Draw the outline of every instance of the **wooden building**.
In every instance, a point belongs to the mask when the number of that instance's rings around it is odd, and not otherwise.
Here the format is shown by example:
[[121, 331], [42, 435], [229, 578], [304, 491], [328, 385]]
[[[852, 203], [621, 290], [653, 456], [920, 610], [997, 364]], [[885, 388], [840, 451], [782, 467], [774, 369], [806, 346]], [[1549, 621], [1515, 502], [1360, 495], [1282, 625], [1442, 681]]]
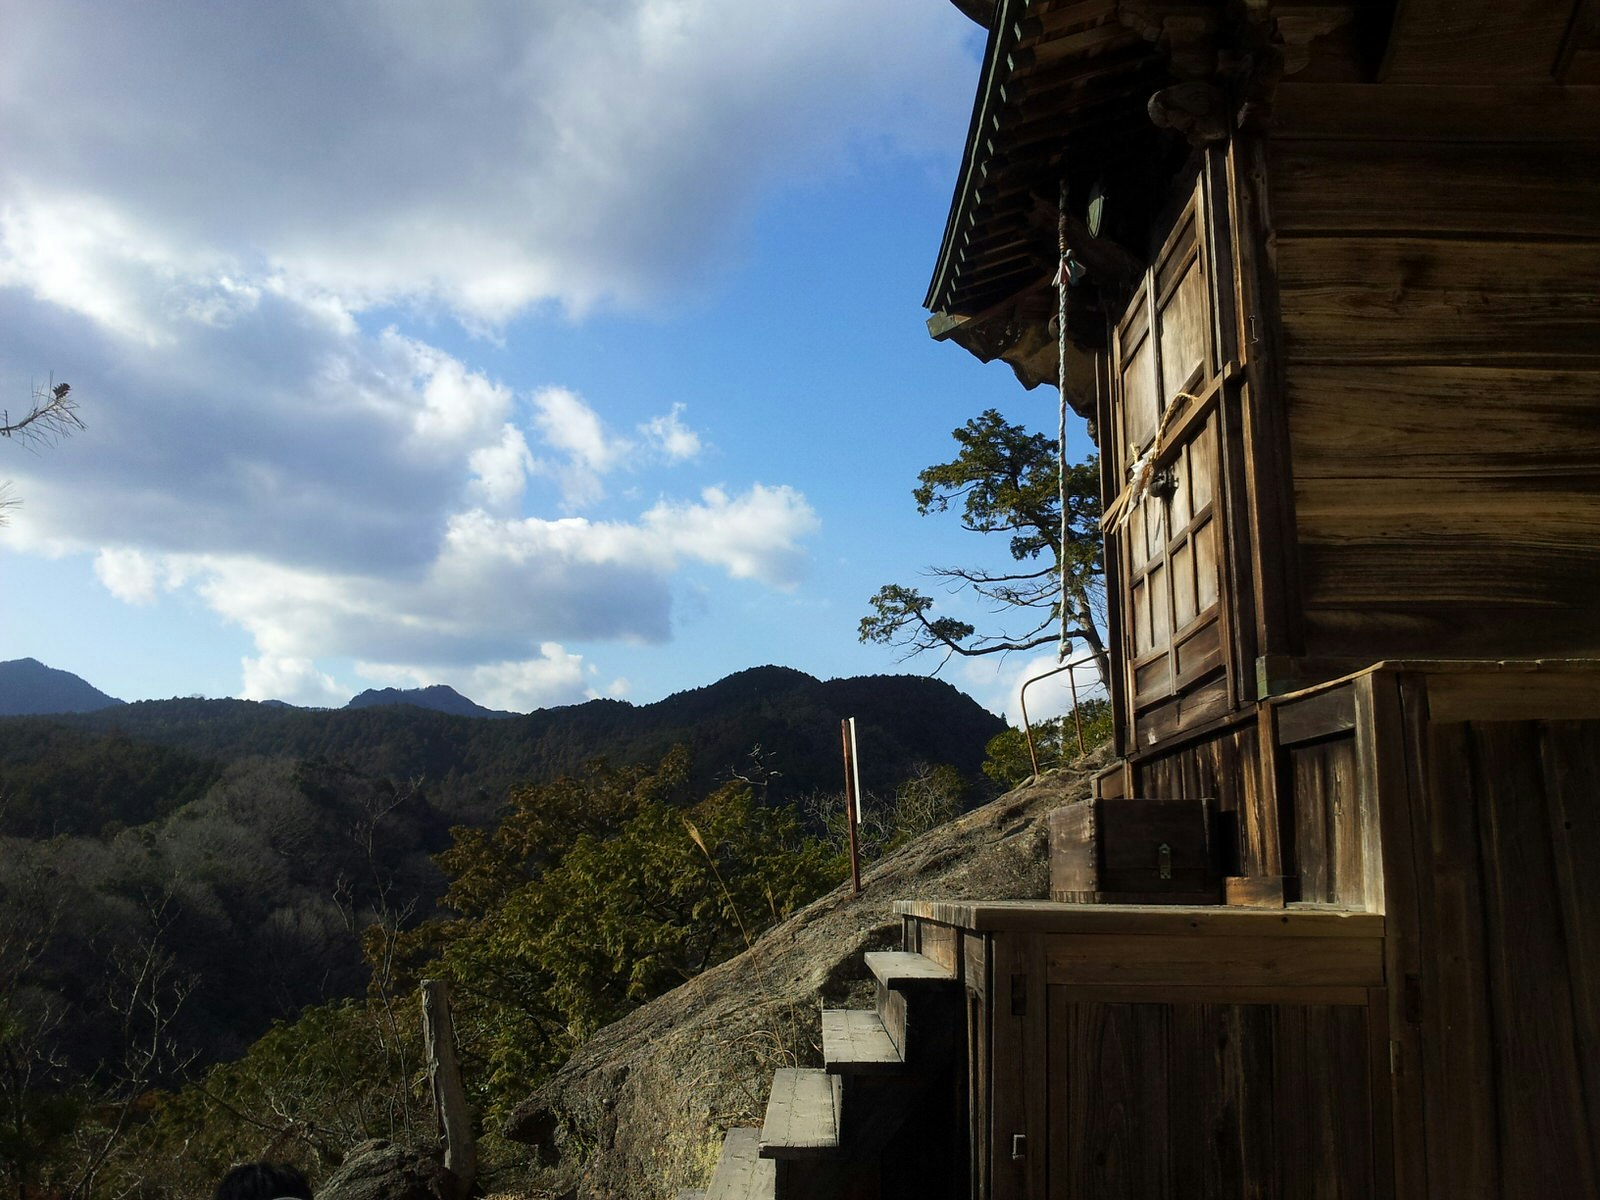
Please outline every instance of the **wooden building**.
[[[827, 1076], [785, 1081], [790, 1104], [833, 1115], [828, 1152], [872, 1164], [850, 1172], [777, 1130], [759, 1146], [780, 1196], [1161, 1197], [1600, 1197], [1600, 591], [1600, 4], [1593, 0], [954, 0], [989, 32], [963, 161], [928, 297], [931, 332], [1054, 392], [1064, 352], [1066, 394], [1101, 448], [1118, 763], [1097, 780], [1095, 800], [1058, 821], [1051, 904], [903, 903], [904, 955], [877, 962], [881, 1020], [831, 1049]], [[902, 1116], [870, 1122], [850, 1097], [891, 1067], [915, 1081], [877, 1104]], [[956, 1037], [916, 1055], [918, 1014], [957, 1004]], [[1061, 322], [1062, 246], [1074, 263]], [[938, 1170], [906, 1173], [936, 1147]]]

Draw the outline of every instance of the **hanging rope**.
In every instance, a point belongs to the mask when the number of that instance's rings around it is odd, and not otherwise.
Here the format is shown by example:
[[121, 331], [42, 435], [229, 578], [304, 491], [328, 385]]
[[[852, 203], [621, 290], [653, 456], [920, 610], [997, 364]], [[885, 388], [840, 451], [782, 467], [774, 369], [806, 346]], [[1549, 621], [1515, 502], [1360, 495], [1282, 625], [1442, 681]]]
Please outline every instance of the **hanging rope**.
[[1058, 288], [1058, 382], [1059, 404], [1058, 447], [1058, 498], [1060, 517], [1058, 560], [1061, 590], [1059, 599], [1060, 631], [1058, 646], [1058, 661], [1065, 662], [1071, 649], [1068, 633], [1068, 560], [1067, 551], [1069, 528], [1066, 445], [1068, 398], [1068, 301], [1070, 281], [1067, 217], [1068, 188], [1064, 175], [1059, 184], [1058, 231], [1059, 266], [1057, 278]]
[[1167, 437], [1178, 415], [1200, 397], [1186, 392], [1178, 392], [1173, 397], [1159, 424], [1157, 433], [1150, 445], [1129, 467], [1129, 481], [1100, 518], [1101, 531], [1120, 530], [1130, 519], [1136, 505], [1143, 498], [1153, 479], [1157, 462], [1167, 449]]

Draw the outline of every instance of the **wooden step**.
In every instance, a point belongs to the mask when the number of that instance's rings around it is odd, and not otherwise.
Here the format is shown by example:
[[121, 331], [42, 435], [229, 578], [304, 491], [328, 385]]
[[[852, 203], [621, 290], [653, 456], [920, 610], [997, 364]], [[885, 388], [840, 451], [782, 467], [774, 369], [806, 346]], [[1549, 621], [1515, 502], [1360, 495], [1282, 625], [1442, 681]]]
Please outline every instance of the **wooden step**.
[[[776, 1187], [775, 1163], [759, 1156], [761, 1131], [753, 1128], [733, 1128], [727, 1132], [713, 1178], [703, 1196], [705, 1200], [773, 1200]], [[680, 1194], [680, 1200], [697, 1194], [691, 1192]]]
[[871, 951], [864, 956], [869, 969], [882, 986], [903, 990], [939, 990], [951, 987], [955, 982], [954, 972], [924, 955], [905, 951]]
[[822, 1037], [825, 1068], [828, 1073], [848, 1075], [893, 1074], [903, 1072], [905, 1063], [877, 1012], [870, 1010], [823, 1010], [822, 1015]]
[[957, 983], [954, 972], [919, 953], [899, 951], [876, 951], [865, 954], [865, 962], [877, 981], [877, 1012], [891, 1042], [908, 1067], [918, 1071], [936, 1067], [953, 1044], [953, 1024], [960, 1020]]
[[817, 1069], [782, 1068], [775, 1071], [764, 1123], [760, 1133], [760, 1153], [763, 1158], [776, 1159], [808, 1158], [831, 1155], [839, 1149], [839, 1078]]

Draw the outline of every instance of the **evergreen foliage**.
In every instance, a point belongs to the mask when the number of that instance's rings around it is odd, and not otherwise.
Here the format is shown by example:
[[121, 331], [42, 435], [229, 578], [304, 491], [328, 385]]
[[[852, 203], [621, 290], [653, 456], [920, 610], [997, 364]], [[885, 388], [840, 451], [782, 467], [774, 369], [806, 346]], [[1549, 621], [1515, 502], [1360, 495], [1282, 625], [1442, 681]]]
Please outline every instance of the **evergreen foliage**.
[[1081, 640], [1095, 658], [1103, 681], [1110, 677], [1098, 616], [1103, 572], [1098, 459], [1067, 465], [1064, 482], [1055, 440], [1008, 422], [992, 408], [952, 432], [959, 449], [955, 459], [923, 469], [912, 495], [922, 516], [957, 508], [963, 530], [1006, 536], [1014, 570], [995, 572], [973, 567], [935, 567], [928, 571], [952, 592], [969, 591], [989, 603], [1000, 616], [996, 629], [985, 632], [956, 616], [940, 615], [934, 597], [902, 584], [885, 584], [869, 601], [873, 611], [859, 622], [860, 641], [905, 647], [911, 655], [933, 650], [946, 655], [978, 656], [1054, 645], [1060, 637], [1065, 609], [1067, 637]]
[[[1034, 752], [1030, 756], [1026, 732], [1018, 728], [1007, 728], [988, 741], [983, 769], [986, 776], [1002, 789], [1014, 788], [1033, 776], [1033, 755], [1037, 756], [1039, 770], [1044, 771], [1066, 765], [1080, 758], [1077, 726], [1070, 714], [1042, 721], [1033, 726]], [[1097, 698], [1083, 701], [1077, 707], [1077, 717], [1082, 726], [1083, 745], [1086, 750], [1091, 750], [1109, 740], [1112, 734], [1112, 710], [1108, 700]]]

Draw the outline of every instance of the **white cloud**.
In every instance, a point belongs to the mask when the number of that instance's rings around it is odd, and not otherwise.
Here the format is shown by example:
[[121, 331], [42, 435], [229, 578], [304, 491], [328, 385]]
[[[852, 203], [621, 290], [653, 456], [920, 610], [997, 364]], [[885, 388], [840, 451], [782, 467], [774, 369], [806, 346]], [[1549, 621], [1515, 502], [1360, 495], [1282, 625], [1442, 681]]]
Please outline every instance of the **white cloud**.
[[570, 512], [595, 504], [605, 496], [604, 477], [622, 469], [636, 470], [648, 462], [681, 463], [697, 457], [703, 445], [698, 434], [683, 422], [684, 404], [675, 404], [670, 411], [638, 425], [639, 442], [613, 434], [600, 416], [584, 399], [565, 387], [545, 387], [532, 395], [533, 425], [545, 447], [559, 455], [557, 461], [529, 458], [529, 468], [557, 479], [565, 506]]
[[465, 690], [480, 703], [489, 707], [521, 712], [561, 703], [569, 703], [590, 696], [584, 681], [583, 661], [580, 655], [568, 653], [558, 643], [546, 642], [539, 647], [539, 656], [518, 662], [500, 662], [475, 666], [465, 681]]
[[727, 486], [599, 520], [530, 514], [530, 474], [554, 476], [568, 514], [600, 502], [616, 473], [695, 460], [704, 445], [682, 407], [609, 428], [596, 400], [556, 386], [525, 396], [415, 332], [441, 315], [494, 335], [511, 316], [650, 306], [709, 286], [738, 252], [742, 228], [765, 192], [871, 155], [946, 150], [970, 89], [966, 22], [952, 11], [929, 20], [925, 0], [874, 0], [870, 24], [897, 30], [895, 54], [864, 33], [859, 0], [762, 7], [737, 0], [621, 0], [607, 5], [460, 3], [445, 9], [408, 0], [164, 6], [159, 21], [140, 8], [67, 0], [9, 10], [0, 55], [0, 379], [57, 369], [83, 398], [89, 426], [65, 453], [5, 464], [27, 504], [0, 537], [23, 553], [92, 553], [101, 584], [131, 604], [186, 588], [254, 639], [245, 692], [319, 704], [343, 700], [317, 661], [336, 655], [430, 672], [522, 698], [574, 689], [565, 641], [659, 642], [670, 636], [676, 573], [689, 561], [779, 588], [798, 582], [818, 519], [801, 493], [784, 485]]
[[641, 434], [668, 462], [680, 462], [690, 460], [698, 456], [702, 448], [701, 440], [696, 432], [685, 425], [681, 419], [686, 407], [680, 403], [674, 405], [668, 413], [651, 419], [638, 427]]
[[160, 576], [158, 564], [140, 550], [129, 548], [105, 548], [100, 550], [94, 561], [94, 573], [101, 584], [117, 598], [129, 604], [146, 604], [154, 601], [157, 595]]
[[733, 578], [752, 579], [784, 590], [795, 588], [803, 574], [806, 560], [799, 542], [817, 531], [821, 524], [804, 496], [791, 487], [755, 485], [741, 496], [731, 497], [720, 487], [704, 488], [700, 504], [661, 501], [643, 515], [645, 525], [677, 553], [725, 568]]
[[443, 683], [485, 707], [514, 712], [528, 712], [542, 707], [579, 702], [596, 694], [585, 682], [586, 673], [582, 655], [567, 652], [560, 643], [546, 642], [537, 647], [537, 655], [521, 660], [486, 663], [463, 669], [439, 669], [402, 664], [358, 662], [356, 671], [378, 686], [424, 687]]
[[721, 567], [731, 576], [789, 587], [805, 559], [801, 542], [817, 525], [805, 498], [792, 489], [755, 486], [739, 496], [708, 488], [702, 503], [658, 504], [635, 523], [497, 516], [479, 508], [451, 515], [429, 560], [416, 571], [376, 574], [289, 564], [254, 555], [172, 554], [107, 549], [97, 558], [97, 574], [112, 593], [133, 603], [153, 598], [159, 588], [190, 586], [215, 613], [249, 633], [260, 656], [246, 662], [245, 695], [326, 704], [334, 683], [313, 668], [319, 658], [355, 656], [368, 677], [449, 683], [485, 704], [484, 695], [518, 698], [496, 706], [524, 708], [599, 692], [583, 684], [580, 659], [563, 651], [558, 641], [661, 643], [671, 636], [673, 576], [686, 558]]
[[[1043, 678], [1059, 665], [1054, 653], [1028, 655], [1020, 654], [961, 660], [959, 668], [961, 686], [992, 712], [1003, 714], [1013, 726], [1021, 728], [1023, 723], [1023, 688], [1032, 680], [1040, 680], [1026, 689], [1028, 717], [1035, 722], [1071, 713], [1073, 703], [1071, 687], [1076, 686], [1079, 701], [1107, 696], [1092, 661], [1076, 667], [1069, 673], [1063, 672]], [[1074, 649], [1074, 657], [1081, 657], [1087, 651], [1080, 645]]]
[[608, 433], [599, 415], [572, 391], [559, 387], [547, 387], [536, 392], [532, 398], [534, 426], [545, 444], [562, 456], [562, 462], [539, 466], [559, 479], [564, 502], [570, 510], [596, 503], [604, 494], [602, 478], [622, 463], [633, 450], [631, 443]]
[[341, 707], [351, 696], [349, 689], [340, 687], [329, 675], [317, 670], [309, 659], [268, 655], [242, 659], [243, 679], [241, 698], [257, 700], [277, 700], [309, 707]]
[[474, 477], [472, 487], [475, 495], [490, 508], [499, 511], [514, 507], [522, 498], [528, 473], [536, 465], [522, 431], [512, 424], [505, 424], [498, 441], [475, 449], [469, 457], [469, 464]]
[[[223, 9], [197, 2], [166, 5], [158, 22], [139, 7], [68, 1], [12, 8], [0, 54], [0, 127], [8, 131], [1, 173], [7, 231], [31, 230], [32, 258], [7, 257], [49, 294], [135, 336], [147, 336], [145, 303], [121, 289], [101, 290], [75, 273], [74, 230], [123, 259], [158, 263], [180, 277], [211, 258], [232, 260], [227, 277], [248, 288], [275, 274], [359, 308], [423, 296], [478, 321], [498, 322], [531, 305], [552, 301], [578, 313], [599, 304], [643, 305], [702, 283], [725, 263], [755, 198], [779, 181], [814, 178], [854, 145], [874, 154], [945, 148], [970, 92], [967, 22], [953, 11], [928, 19], [925, 0], [874, 0], [868, 21], [859, 0], [818, 0], [802, 5], [752, 5], [739, 0], [620, 0], [606, 5], [458, 3], [445, 8], [383, 0], [327, 5], [298, 0]], [[894, 30], [894, 52], [884, 53], [882, 31]]]
[[631, 448], [628, 442], [608, 436], [598, 414], [571, 391], [558, 387], [547, 387], [534, 394], [535, 424], [545, 442], [566, 455], [573, 463], [598, 475], [610, 471]]

